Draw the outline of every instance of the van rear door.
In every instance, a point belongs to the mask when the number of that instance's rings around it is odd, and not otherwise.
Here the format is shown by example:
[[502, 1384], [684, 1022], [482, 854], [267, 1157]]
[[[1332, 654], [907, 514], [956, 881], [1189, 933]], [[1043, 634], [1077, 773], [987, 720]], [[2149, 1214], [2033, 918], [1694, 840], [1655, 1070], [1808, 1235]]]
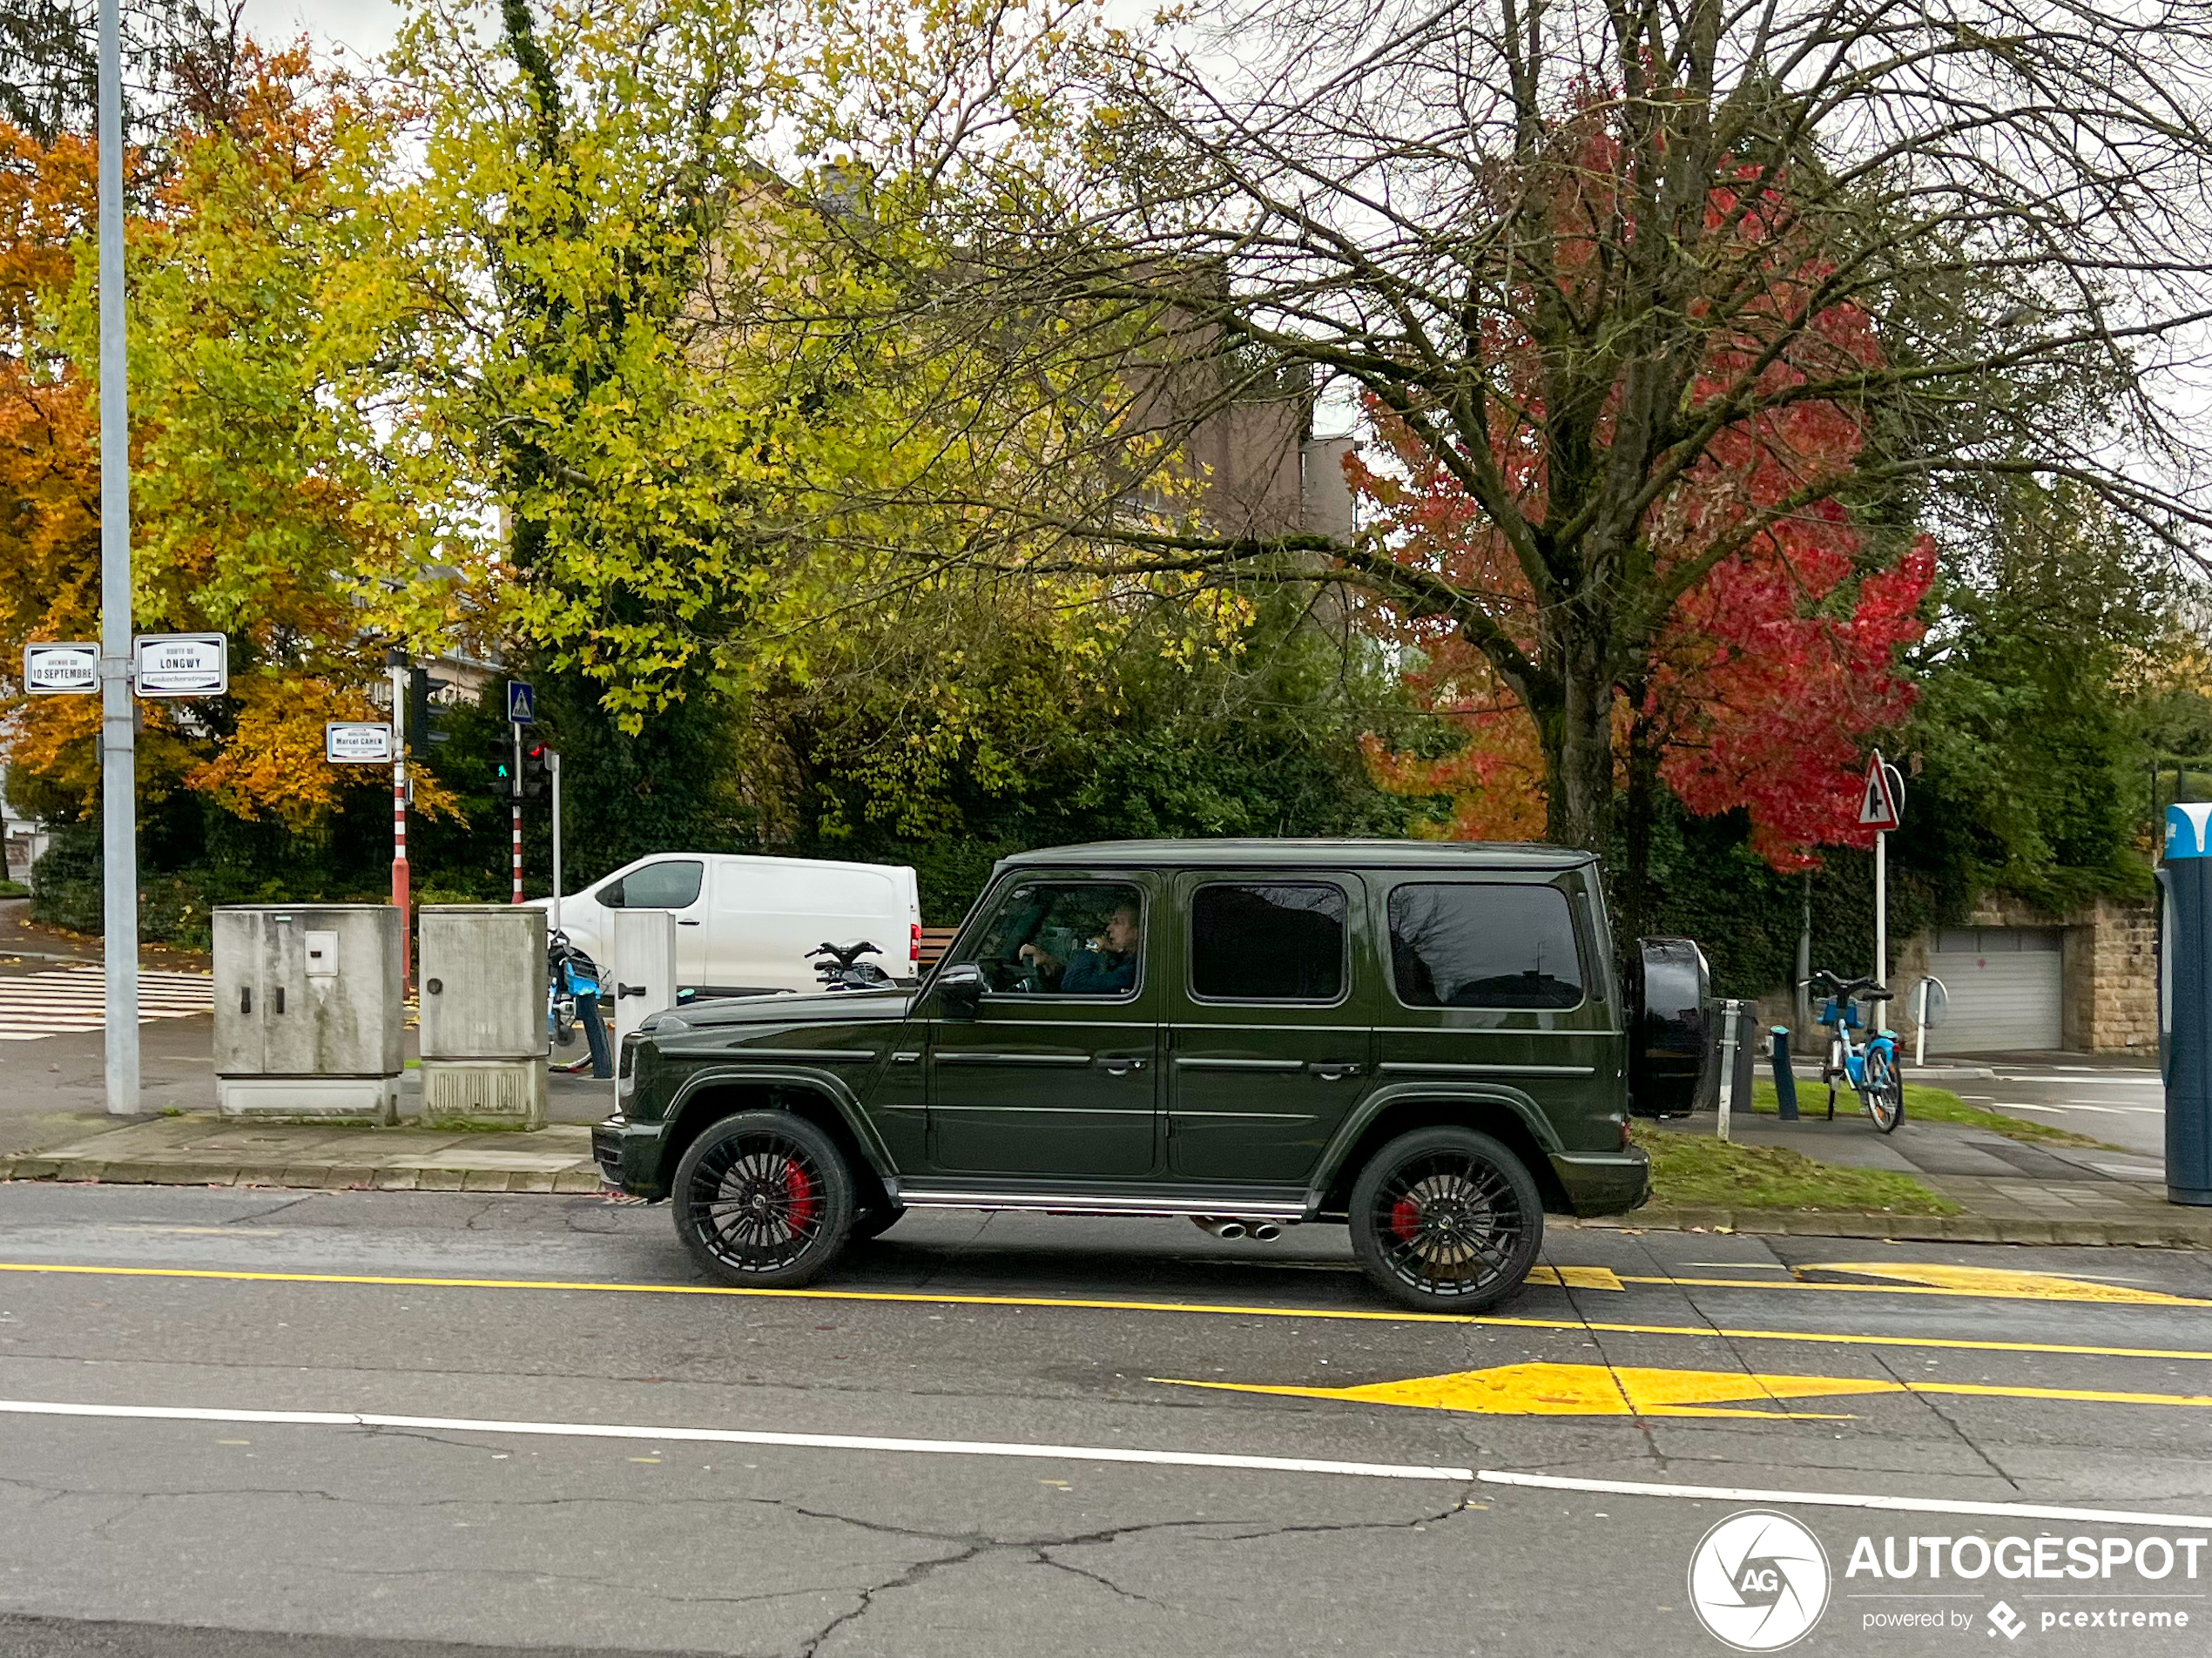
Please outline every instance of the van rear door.
[[707, 930], [707, 984], [718, 989], [818, 988], [818, 981], [806, 954], [821, 943], [865, 939], [880, 947], [887, 969], [895, 973], [911, 923], [893, 869], [791, 859], [730, 856], [714, 859], [712, 920]]

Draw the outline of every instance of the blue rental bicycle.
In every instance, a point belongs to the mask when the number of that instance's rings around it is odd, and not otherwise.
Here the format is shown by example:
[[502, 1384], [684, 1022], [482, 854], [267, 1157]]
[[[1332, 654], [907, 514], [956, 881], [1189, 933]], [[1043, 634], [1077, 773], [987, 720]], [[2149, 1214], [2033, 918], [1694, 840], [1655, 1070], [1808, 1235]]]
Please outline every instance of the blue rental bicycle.
[[1817, 1020], [1831, 1032], [1821, 1079], [1828, 1087], [1828, 1120], [1834, 1118], [1838, 1082], [1847, 1082], [1857, 1091], [1871, 1119], [1881, 1133], [1893, 1133], [1904, 1119], [1903, 1084], [1894, 1032], [1878, 1028], [1862, 1041], [1854, 1041], [1851, 1033], [1863, 1025], [1858, 1004], [1861, 999], [1877, 1006], [1892, 999], [1894, 993], [1865, 978], [1844, 981], [1824, 970], [1816, 972], [1806, 983], [1826, 995]]

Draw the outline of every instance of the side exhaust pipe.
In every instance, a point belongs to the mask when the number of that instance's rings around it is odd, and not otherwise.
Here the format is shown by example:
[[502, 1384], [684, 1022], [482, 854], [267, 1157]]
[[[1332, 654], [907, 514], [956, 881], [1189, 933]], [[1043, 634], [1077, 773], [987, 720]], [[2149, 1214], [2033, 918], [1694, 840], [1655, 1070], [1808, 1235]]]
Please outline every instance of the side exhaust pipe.
[[1252, 1240], [1261, 1242], [1273, 1241], [1280, 1237], [1282, 1229], [1278, 1223], [1269, 1220], [1256, 1220], [1248, 1224], [1247, 1234]]
[[1242, 1222], [1231, 1218], [1213, 1217], [1194, 1216], [1192, 1221], [1199, 1229], [1217, 1238], [1227, 1240], [1241, 1239], [1246, 1236], [1246, 1227]]

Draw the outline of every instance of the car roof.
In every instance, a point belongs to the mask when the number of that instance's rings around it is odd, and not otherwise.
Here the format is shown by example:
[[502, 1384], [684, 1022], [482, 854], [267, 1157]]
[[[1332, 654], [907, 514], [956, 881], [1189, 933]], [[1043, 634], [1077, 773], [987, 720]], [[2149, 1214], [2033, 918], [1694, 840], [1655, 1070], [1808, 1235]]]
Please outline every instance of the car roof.
[[1045, 848], [1013, 854], [1001, 862], [1006, 868], [1116, 866], [1136, 867], [1177, 866], [1333, 866], [1359, 868], [1463, 869], [1560, 871], [1595, 863], [1595, 853], [1538, 843], [1500, 843], [1346, 839], [1249, 839], [1125, 840]]

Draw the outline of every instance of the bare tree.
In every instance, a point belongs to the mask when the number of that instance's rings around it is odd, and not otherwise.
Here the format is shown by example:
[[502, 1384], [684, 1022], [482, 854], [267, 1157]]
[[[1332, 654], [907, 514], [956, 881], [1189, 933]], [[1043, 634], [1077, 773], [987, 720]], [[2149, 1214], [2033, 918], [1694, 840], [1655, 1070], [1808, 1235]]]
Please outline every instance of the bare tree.
[[[1055, 568], [1176, 572], [1326, 574], [1411, 614], [1446, 619], [1486, 657], [1536, 720], [1547, 763], [1550, 837], [1602, 849], [1614, 816], [1615, 717], [1676, 606], [1723, 561], [1771, 543], [1777, 525], [1842, 510], [1878, 535], [1957, 522], [1979, 484], [2023, 476], [2086, 485], [2121, 516], [2182, 545], [2212, 522], [2189, 417], [2200, 397], [2191, 374], [2212, 311], [2212, 3], [2137, 0], [2116, 14], [2082, 0], [1370, 0], [1322, 9], [1260, 0], [1177, 40], [1102, 34], [1053, 60], [1063, 117], [1035, 142], [977, 114], [1013, 78], [917, 101], [942, 138], [887, 161], [942, 185], [931, 209], [961, 255], [928, 295], [934, 326], [991, 331], [993, 374], [1011, 374], [1008, 316], [1144, 317], [1158, 339], [1208, 356], [1222, 397], [1303, 367], [1356, 389], [1378, 417], [1400, 422], [1480, 511], [1485, 535], [1462, 558], [1420, 558], [1377, 540], [1231, 535], [1146, 509], [1140, 491], [1088, 505], [1038, 486], [998, 509], [1055, 524]], [[1131, 446], [1130, 476], [1163, 465], [1156, 397], [1104, 353], [1089, 367], [1141, 417], [1109, 426]]]

